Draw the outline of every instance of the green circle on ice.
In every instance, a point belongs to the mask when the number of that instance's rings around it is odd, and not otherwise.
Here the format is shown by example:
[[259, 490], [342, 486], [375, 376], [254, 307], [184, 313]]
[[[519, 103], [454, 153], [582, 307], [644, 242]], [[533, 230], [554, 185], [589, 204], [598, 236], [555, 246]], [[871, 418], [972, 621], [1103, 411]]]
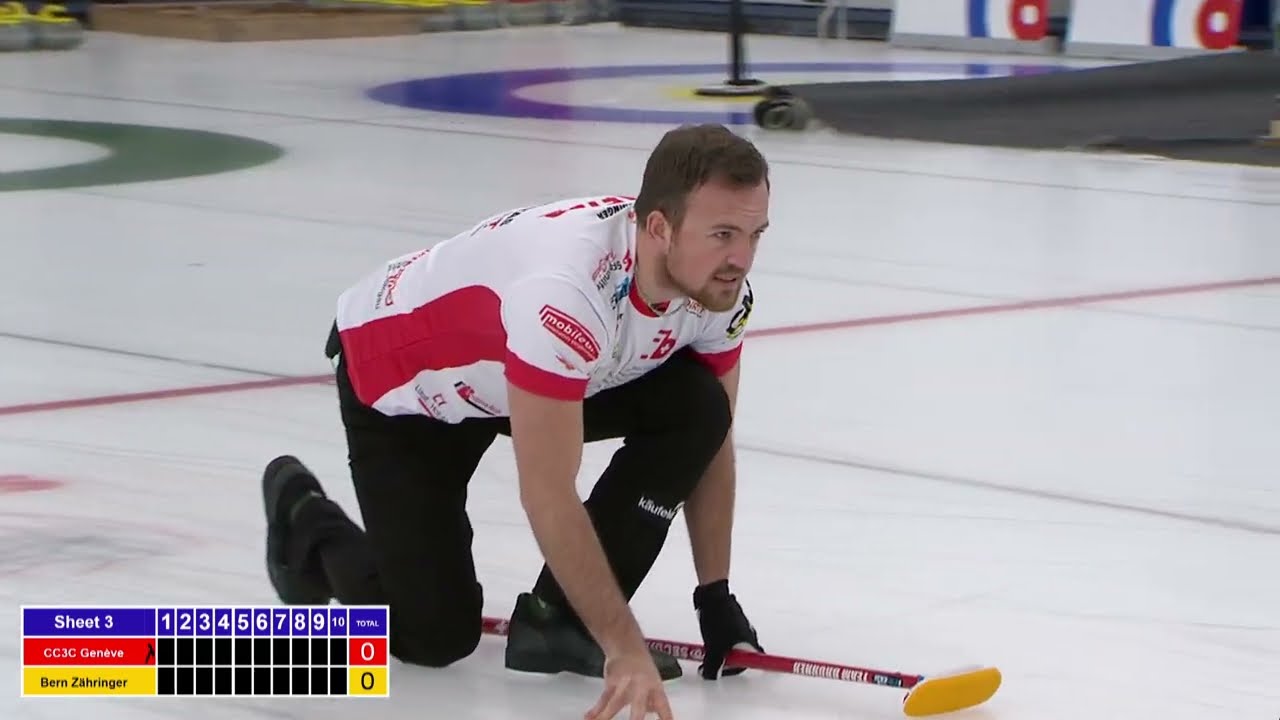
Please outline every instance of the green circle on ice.
[[284, 149], [271, 143], [235, 135], [190, 129], [115, 123], [27, 118], [0, 118], [0, 133], [46, 138], [57, 138], [96, 145], [108, 151], [104, 157], [49, 167], [32, 168], [0, 173], [0, 192], [63, 189], [177, 179], [230, 172], [267, 164], [283, 156]]

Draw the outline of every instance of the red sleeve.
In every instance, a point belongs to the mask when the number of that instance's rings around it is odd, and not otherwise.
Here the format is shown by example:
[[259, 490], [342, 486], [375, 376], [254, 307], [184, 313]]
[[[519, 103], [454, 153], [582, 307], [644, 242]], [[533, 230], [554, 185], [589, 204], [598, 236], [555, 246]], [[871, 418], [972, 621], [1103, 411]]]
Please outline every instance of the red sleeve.
[[695, 358], [711, 369], [717, 377], [722, 377], [735, 367], [741, 356], [742, 346], [740, 342], [727, 351], [708, 353], [693, 351]]

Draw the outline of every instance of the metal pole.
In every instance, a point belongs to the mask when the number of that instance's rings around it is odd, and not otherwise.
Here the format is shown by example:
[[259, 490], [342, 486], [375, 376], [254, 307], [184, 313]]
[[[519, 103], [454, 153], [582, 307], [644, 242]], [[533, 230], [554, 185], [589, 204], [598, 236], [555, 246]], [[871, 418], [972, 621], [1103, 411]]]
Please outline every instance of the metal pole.
[[729, 35], [730, 65], [729, 76], [722, 85], [702, 87], [695, 90], [695, 95], [716, 97], [761, 95], [769, 88], [763, 81], [747, 77], [745, 67], [744, 37], [747, 26], [742, 0], [729, 0]]
[[742, 38], [745, 28], [745, 19], [741, 0], [730, 0], [730, 45], [731, 67], [730, 85], [741, 85], [743, 78], [743, 55]]

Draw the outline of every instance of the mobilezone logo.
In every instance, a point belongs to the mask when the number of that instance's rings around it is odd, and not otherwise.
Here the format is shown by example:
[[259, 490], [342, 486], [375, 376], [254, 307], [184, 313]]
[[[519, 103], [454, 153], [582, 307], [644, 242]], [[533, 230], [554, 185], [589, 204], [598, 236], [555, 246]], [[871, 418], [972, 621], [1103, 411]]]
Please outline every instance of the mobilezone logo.
[[541, 323], [549, 331], [564, 342], [587, 361], [592, 362], [598, 359], [600, 351], [599, 345], [589, 332], [575, 319], [564, 312], [549, 305], [544, 305], [540, 312]]

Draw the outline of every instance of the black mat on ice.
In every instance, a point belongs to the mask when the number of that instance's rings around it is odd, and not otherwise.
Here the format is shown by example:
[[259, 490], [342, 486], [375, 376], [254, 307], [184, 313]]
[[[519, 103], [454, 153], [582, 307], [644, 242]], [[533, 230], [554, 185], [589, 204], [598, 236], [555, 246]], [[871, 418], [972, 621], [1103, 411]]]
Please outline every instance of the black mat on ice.
[[839, 131], [889, 138], [1040, 149], [1093, 149], [1222, 162], [1280, 166], [1280, 148], [1260, 146], [1255, 140], [1268, 132], [1280, 92], [1280, 55], [1257, 51], [1146, 62], [1100, 68], [994, 78], [933, 81], [855, 82], [789, 85], [784, 88], [810, 103], [816, 118]]

